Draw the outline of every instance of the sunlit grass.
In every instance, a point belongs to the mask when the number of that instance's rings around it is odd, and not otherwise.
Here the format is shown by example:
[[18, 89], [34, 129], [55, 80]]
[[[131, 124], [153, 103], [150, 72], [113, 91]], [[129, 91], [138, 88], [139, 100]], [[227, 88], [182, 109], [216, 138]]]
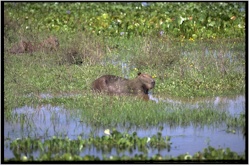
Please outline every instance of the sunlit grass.
[[[227, 126], [226, 132], [234, 134], [238, 128], [242, 128], [245, 135], [245, 111], [241, 112], [239, 116], [234, 116], [224, 111], [215, 109], [206, 104], [193, 108], [161, 101], [157, 103], [153, 101], [146, 102], [137, 98], [129, 96], [111, 96], [95, 94], [91, 91], [91, 83], [97, 78], [105, 74], [109, 74], [132, 78], [136, 77], [138, 72], [150, 74], [156, 81], [156, 86], [152, 91], [153, 95], [163, 97], [167, 96], [188, 98], [235, 95], [245, 93], [246, 64], [245, 59], [245, 42], [244, 38], [230, 39], [218, 39], [217, 36], [244, 36], [244, 23], [237, 18], [244, 18], [243, 11], [238, 15], [235, 23], [234, 19], [229, 20], [230, 26], [232, 21], [236, 25], [243, 24], [236, 28], [232, 26], [225, 34], [220, 30], [217, 35], [208, 30], [206, 33], [193, 34], [192, 30], [180, 37], [181, 31], [171, 31], [171, 34], [156, 36], [153, 31], [157, 34], [161, 29], [147, 30], [148, 34], [136, 35], [142, 33], [137, 31], [138, 27], [131, 29], [134, 25], [143, 25], [136, 22], [130, 25], [130, 32], [122, 34], [114, 27], [105, 32], [109, 35], [103, 35], [105, 31], [98, 32], [95, 28], [103, 27], [102, 21], [106, 25], [104, 17], [111, 19], [112, 15], [102, 14], [90, 24], [86, 24], [91, 30], [75, 32], [75, 19], [71, 20], [72, 26], [64, 26], [66, 16], [59, 19], [60, 25], [55, 26], [53, 22], [41, 24], [42, 12], [35, 12], [34, 19], [41, 25], [33, 28], [50, 28], [59, 39], [60, 47], [57, 51], [47, 53], [42, 51], [24, 54], [11, 55], [7, 50], [18, 40], [24, 37], [35, 42], [48, 35], [45, 31], [39, 32], [32, 28], [33, 21], [21, 11], [33, 12], [33, 6], [11, 3], [7, 5], [9, 18], [5, 19], [4, 66], [4, 117], [7, 122], [20, 123], [21, 130], [26, 126], [32, 128], [33, 122], [33, 116], [22, 115], [18, 116], [11, 112], [16, 108], [24, 106], [36, 106], [50, 104], [66, 108], [71, 118], [75, 118], [81, 122], [100, 129], [106, 126], [114, 128], [118, 126], [134, 126], [141, 127], [169, 125], [174, 127], [183, 126], [217, 126], [222, 124]], [[118, 136], [114, 136], [114, 131], [111, 128], [104, 130], [104, 137], [89, 136], [88, 140], [79, 139], [73, 140], [54, 137], [51, 139], [37, 140], [29, 136], [14, 140], [11, 144], [15, 158], [9, 160], [20, 160], [24, 161], [36, 159], [31, 154], [35, 151], [42, 151], [39, 160], [100, 160], [95, 156], [79, 156], [79, 152], [85, 148], [85, 144], [88, 143], [109, 151], [113, 147], [132, 148], [135, 142], [141, 151], [147, 153], [146, 143], [155, 148], [162, 143], [170, 142], [170, 138], [161, 138], [161, 132], [150, 138], [139, 138], [134, 134], [121, 133], [117, 132]], [[103, 156], [103, 160], [151, 160], [174, 159], [178, 160], [193, 159], [219, 159], [245, 159], [244, 156], [240, 156], [228, 149], [216, 149], [209, 147], [194, 155], [184, 154], [175, 158], [168, 156], [164, 157], [159, 154], [149, 157], [145, 154], [137, 154], [131, 158], [127, 156]], [[68, 5], [64, 4], [60, 6], [68, 11], [61, 10], [48, 16], [47, 21], [59, 14], [63, 14], [73, 18]], [[118, 12], [120, 20], [129, 20], [133, 17], [124, 17]], [[69, 33], [56, 33], [59, 27]], [[42, 10], [47, 9], [39, 4], [32, 4]], [[41, 94], [48, 94], [54, 96], [50, 98], [41, 97]], [[98, 9], [101, 4], [92, 5], [93, 10]], [[182, 30], [191, 28], [186, 23]], [[170, 21], [178, 25], [178, 19]], [[203, 35], [212, 40], [203, 40]], [[20, 22], [15, 22], [18, 15]], [[94, 12], [85, 15], [90, 17]], [[58, 10], [59, 5], [53, 7]], [[221, 23], [228, 23], [227, 19]], [[178, 36], [175, 39], [169, 36]], [[156, 25], [154, 21], [149, 24]], [[215, 23], [214, 27], [221, 25]], [[70, 6], [72, 10], [76, 6]], [[235, 6], [233, 10], [239, 10]], [[184, 8], [189, 10], [188, 5]], [[163, 146], [164, 149], [170, 146]]]
[[234, 128], [237, 127], [245, 127], [245, 123], [242, 119], [243, 115], [240, 117], [236, 117], [232, 115], [225, 111], [215, 109], [210, 106], [210, 104], [202, 104], [195, 108], [188, 107], [188, 106], [173, 104], [165, 102], [161, 102], [157, 103], [153, 101], [146, 102], [137, 98], [122, 96], [121, 97], [90, 94], [86, 93], [82, 93], [82, 94], [76, 97], [71, 97], [67, 96], [63, 97], [58, 97], [46, 99], [42, 99], [39, 103], [46, 104], [57, 104], [62, 105], [69, 110], [68, 112], [77, 117], [81, 121], [88, 124], [101, 127], [104, 126], [109, 126], [113, 127], [120, 126], [136, 126], [140, 127], [157, 126], [164, 124], [172, 126], [203, 126], [207, 125], [212, 126], [217, 126], [225, 123]]
[[[32, 54], [12, 55], [5, 53], [4, 70], [4, 99], [6, 111], [11, 111], [11, 109], [25, 105], [35, 104], [40, 102], [39, 94], [44, 93], [83, 93], [87, 96], [91, 96], [90, 86], [92, 81], [104, 74], [110, 74], [132, 78], [136, 77], [138, 71], [151, 74], [156, 81], [156, 85], [153, 91], [154, 95], [158, 95], [162, 96], [166, 95], [175, 97], [176, 96], [189, 98], [235, 94], [239, 94], [245, 91], [245, 68], [244, 41], [238, 40], [243, 45], [233, 44], [227, 40], [197, 43], [182, 43], [182, 47], [177, 43], [166, 41], [170, 46], [163, 46], [161, 39], [151, 38], [140, 37], [128, 39], [105, 39], [106, 47], [106, 54], [102, 55], [103, 59], [101, 65], [98, 58], [94, 63], [95, 57], [91, 61], [85, 60], [82, 65], [66, 63], [61, 64], [60, 56], [64, 57], [63, 52], [60, 51], [47, 54], [43, 52], [37, 52]], [[90, 104], [95, 105], [102, 105], [106, 111], [117, 109], [123, 109], [130, 110], [131, 105], [126, 103], [132, 102], [135, 108], [136, 104], [141, 103], [135, 109], [139, 109], [143, 113], [148, 110], [152, 111], [152, 109], [148, 109], [144, 101], [135, 101], [129, 98], [125, 98], [120, 102], [121, 107], [113, 103], [117, 101], [119, 104], [120, 100], [98, 97], [94, 98], [87, 98], [86, 105]], [[159, 104], [152, 104], [152, 108], [161, 106]], [[64, 36], [57, 37], [65, 42]], [[127, 66], [122, 66], [120, 62], [125, 62]], [[147, 118], [151, 114], [145, 114], [145, 122]], [[83, 45], [83, 50], [90, 45]], [[102, 45], [104, 41], [97, 40]], [[27, 98], [27, 95], [32, 95], [32, 98]], [[69, 44], [74, 46], [74, 43]], [[155, 123], [151, 120], [150, 123]], [[120, 97], [113, 97], [116, 99]], [[111, 104], [106, 101], [107, 99]], [[176, 57], [171, 59], [170, 57]]]

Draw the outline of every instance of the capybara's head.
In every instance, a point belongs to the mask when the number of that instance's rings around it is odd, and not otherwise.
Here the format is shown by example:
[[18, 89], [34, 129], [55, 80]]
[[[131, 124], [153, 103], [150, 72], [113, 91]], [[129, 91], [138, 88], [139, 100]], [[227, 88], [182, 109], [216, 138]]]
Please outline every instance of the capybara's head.
[[147, 90], [154, 88], [155, 84], [155, 80], [152, 78], [153, 77], [147, 74], [143, 74], [140, 72], [139, 71], [137, 78], [139, 78], [140, 82], [143, 84], [143, 88]]

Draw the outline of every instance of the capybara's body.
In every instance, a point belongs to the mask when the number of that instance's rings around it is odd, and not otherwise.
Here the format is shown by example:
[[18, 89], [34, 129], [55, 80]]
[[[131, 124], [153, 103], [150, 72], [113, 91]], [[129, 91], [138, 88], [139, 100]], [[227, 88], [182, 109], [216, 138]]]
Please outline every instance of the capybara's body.
[[32, 52], [36, 49], [35, 48], [31, 43], [32, 42], [29, 42], [21, 40], [18, 44], [14, 45], [10, 50], [10, 52], [14, 54], [18, 54], [28, 52]]
[[148, 95], [148, 91], [153, 88], [154, 88], [155, 84], [155, 83], [154, 79], [150, 76], [151, 75], [138, 73], [138, 76], [135, 78], [130, 80], [130, 79], [123, 78], [118, 76], [110, 75], [106, 75], [102, 76], [94, 81], [92, 84], [92, 89], [97, 92], [103, 92], [113, 95], [111, 94], [120, 95], [129, 95], [129, 94], [138, 96], [143, 98], [147, 101], [149, 99]]
[[42, 48], [46, 48], [52, 50], [56, 50], [59, 46], [59, 42], [57, 38], [53, 36], [49, 36], [49, 38], [48, 38], [41, 43], [40, 46]]
[[59, 42], [57, 38], [53, 36], [51, 36], [47, 38], [47, 39], [40, 43], [32, 43], [28, 41], [21, 40], [20, 42], [16, 44], [10, 49], [10, 53], [16, 54], [25, 53], [30, 53], [44, 49], [49, 50], [56, 50], [59, 46]]

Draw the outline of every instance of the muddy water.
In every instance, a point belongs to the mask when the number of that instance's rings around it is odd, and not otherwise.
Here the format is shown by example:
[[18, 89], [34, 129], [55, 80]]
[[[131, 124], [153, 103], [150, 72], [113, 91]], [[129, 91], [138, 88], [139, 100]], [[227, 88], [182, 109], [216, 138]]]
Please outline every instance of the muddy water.
[[[88, 138], [89, 135], [100, 136], [104, 135], [105, 126], [102, 128], [94, 128], [82, 122], [75, 116], [70, 114], [65, 108], [48, 105], [44, 105], [36, 108], [26, 106], [18, 108], [13, 111], [17, 119], [16, 123], [4, 121], [4, 136], [5, 140], [4, 145], [4, 158], [10, 158], [15, 157], [9, 147], [9, 139], [12, 140], [19, 138], [30, 137], [44, 139], [50, 138], [53, 136], [69, 137], [71, 139], [76, 139], [79, 134], [84, 138]], [[159, 132], [161, 132], [163, 136], [170, 136], [172, 144], [170, 149], [155, 150], [149, 149], [148, 152], [148, 156], [152, 156], [158, 153], [164, 156], [166, 155], [175, 156], [186, 153], [193, 154], [209, 146], [209, 145], [218, 148], [225, 148], [229, 147], [231, 150], [243, 155], [245, 151], [245, 139], [240, 130], [235, 130], [235, 133], [226, 132], [226, 126], [222, 125], [216, 127], [212, 126], [197, 127], [193, 126], [179, 127], [171, 127], [167, 125], [163, 125], [163, 129], [161, 130], [157, 127], [150, 127], [146, 128], [134, 127], [127, 128], [122, 126], [117, 126], [118, 131], [132, 133], [136, 131], [139, 137], [150, 137]], [[163, 100], [163, 101], [175, 104], [181, 104], [190, 107], [198, 107], [200, 103], [209, 103], [216, 109], [226, 111], [237, 117], [240, 113], [245, 111], [245, 97], [240, 95], [230, 98], [217, 97], [204, 100], [198, 99], [200, 100], [187, 101], [168, 98], [158, 99], [160, 98], [154, 98], [151, 94], [151, 99], [156, 101]], [[80, 155], [95, 155], [102, 159], [102, 152], [97, 150], [94, 146], [83, 150]], [[136, 151], [120, 153], [119, 155], [130, 155], [132, 156], [143, 153]], [[109, 155], [117, 155], [116, 149], [113, 149]], [[43, 94], [43, 97], [53, 97], [50, 95]], [[34, 157], [38, 157], [40, 154], [34, 153]]]

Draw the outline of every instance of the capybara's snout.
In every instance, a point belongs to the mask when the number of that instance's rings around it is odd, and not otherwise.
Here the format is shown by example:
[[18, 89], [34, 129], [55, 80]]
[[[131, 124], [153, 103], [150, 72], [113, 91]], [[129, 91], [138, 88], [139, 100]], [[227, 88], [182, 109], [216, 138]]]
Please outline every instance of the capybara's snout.
[[148, 83], [148, 89], [153, 89], [155, 85], [155, 80], [152, 78], [150, 78], [150, 81], [149, 79], [147, 85]]
[[152, 89], [155, 85], [155, 80], [152, 80], [151, 85], [152, 85]]
[[149, 83], [148, 89], [153, 89], [155, 85], [155, 80], [151, 79], [153, 80]]

